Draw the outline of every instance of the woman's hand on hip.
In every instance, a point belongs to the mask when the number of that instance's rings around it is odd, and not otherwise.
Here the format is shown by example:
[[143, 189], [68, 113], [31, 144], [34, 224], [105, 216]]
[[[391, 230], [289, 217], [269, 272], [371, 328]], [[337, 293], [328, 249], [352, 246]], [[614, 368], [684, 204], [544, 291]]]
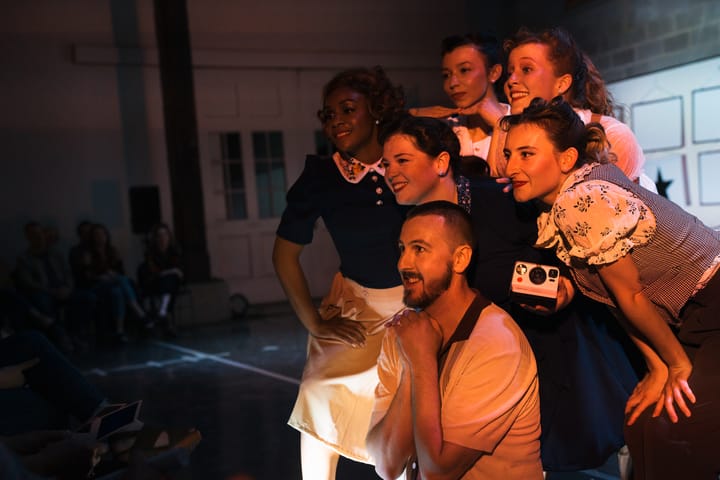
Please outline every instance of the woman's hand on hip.
[[319, 321], [310, 332], [314, 337], [328, 341], [346, 344], [356, 348], [361, 348], [365, 346], [365, 328], [362, 323], [337, 316], [326, 320]]
[[691, 413], [687, 400], [694, 404], [697, 400], [688, 383], [688, 379], [692, 371], [692, 365], [688, 363], [683, 365], [668, 367], [668, 377], [665, 385], [663, 402], [658, 404], [653, 413], [653, 417], [658, 417], [664, 408], [668, 414], [669, 419], [675, 424], [678, 420], [678, 415], [675, 408], [675, 404], [686, 417], [690, 417]]
[[628, 425], [632, 425], [644, 410], [653, 405], [655, 406], [655, 411], [657, 411], [658, 406], [662, 407], [664, 400], [663, 390], [668, 377], [667, 373], [667, 369], [656, 368], [649, 371], [638, 383], [631, 394], [626, 404], [625, 413]]

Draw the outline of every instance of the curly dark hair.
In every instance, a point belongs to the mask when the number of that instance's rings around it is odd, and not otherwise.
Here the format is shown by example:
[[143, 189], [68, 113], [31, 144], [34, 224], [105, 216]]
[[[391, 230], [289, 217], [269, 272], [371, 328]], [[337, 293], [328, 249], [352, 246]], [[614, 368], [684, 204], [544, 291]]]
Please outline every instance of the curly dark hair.
[[175, 237], [169, 225], [163, 222], [158, 223], [154, 224], [146, 234], [145, 242], [146, 250], [151, 251], [155, 251], [157, 247], [156, 241], [160, 231], [163, 230], [167, 231], [169, 238], [168, 250], [177, 250], [179, 253], [179, 246], [177, 245]]
[[597, 68], [586, 53], [582, 51], [568, 31], [560, 27], [554, 27], [535, 31], [523, 26], [514, 35], [503, 42], [503, 49], [506, 56], [518, 46], [531, 43], [536, 43], [548, 46], [549, 60], [553, 63], [555, 75], [560, 76], [570, 74], [573, 80], [567, 100], [574, 108], [587, 109], [595, 113], [614, 117], [613, 100]]
[[508, 132], [512, 126], [527, 124], [537, 125], [544, 130], [548, 138], [558, 151], [564, 151], [570, 148], [574, 148], [579, 152], [576, 167], [592, 162], [607, 163], [614, 161], [613, 155], [609, 151], [609, 146], [604, 129], [599, 123], [584, 124], [571, 105], [559, 96], [549, 101], [538, 98], [533, 99], [530, 105], [524, 109], [522, 113], [506, 116], [501, 119], [500, 128]]
[[[323, 102], [331, 93], [340, 88], [346, 87], [364, 95], [367, 99], [371, 115], [382, 123], [388, 119], [397, 115], [404, 110], [405, 102], [403, 87], [393, 85], [382, 67], [376, 66], [372, 68], [356, 68], [343, 71], [335, 75], [324, 87], [322, 91], [322, 98]], [[319, 119], [323, 123], [324, 111], [320, 109], [317, 113]]]

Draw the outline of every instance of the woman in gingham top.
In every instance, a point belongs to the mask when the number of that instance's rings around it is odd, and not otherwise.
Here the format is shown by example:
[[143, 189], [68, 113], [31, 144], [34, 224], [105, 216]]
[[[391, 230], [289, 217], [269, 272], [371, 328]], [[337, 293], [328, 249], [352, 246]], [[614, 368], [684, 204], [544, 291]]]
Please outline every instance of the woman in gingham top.
[[720, 375], [720, 276], [715, 274], [720, 263], [720, 235], [670, 201], [633, 183], [608, 160], [604, 131], [598, 123], [586, 126], [569, 105], [558, 97], [549, 102], [537, 98], [522, 113], [504, 118], [503, 127], [508, 133], [504, 153], [508, 161], [507, 171], [516, 201], [538, 200], [545, 208], [538, 219], [538, 247], [555, 248], [556, 255], [569, 267], [578, 288], [586, 295], [609, 305], [621, 320], [645, 358], [649, 371], [638, 384], [627, 403], [626, 439], [633, 459], [634, 479], [716, 478], [720, 468], [717, 446], [720, 442]]

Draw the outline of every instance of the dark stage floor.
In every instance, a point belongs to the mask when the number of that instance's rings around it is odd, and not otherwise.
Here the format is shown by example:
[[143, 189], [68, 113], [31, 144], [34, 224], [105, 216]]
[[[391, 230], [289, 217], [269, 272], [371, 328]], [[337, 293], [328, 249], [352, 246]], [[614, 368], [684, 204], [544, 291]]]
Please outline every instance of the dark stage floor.
[[[204, 437], [193, 454], [190, 465], [181, 478], [209, 480], [261, 480], [300, 479], [299, 434], [285, 424], [293, 404], [305, 356], [306, 333], [285, 304], [252, 308], [245, 319], [217, 325], [187, 328], [182, 331], [180, 337], [172, 340], [148, 339], [134, 342], [120, 349], [92, 352], [73, 356], [76, 365], [113, 400], [144, 400], [141, 418], [147, 423], [178, 426], [196, 426]], [[547, 475], [550, 480], [619, 479], [614, 455], [603, 468], [591, 471]], [[337, 479], [355, 480], [378, 478], [371, 467], [341, 459]]]

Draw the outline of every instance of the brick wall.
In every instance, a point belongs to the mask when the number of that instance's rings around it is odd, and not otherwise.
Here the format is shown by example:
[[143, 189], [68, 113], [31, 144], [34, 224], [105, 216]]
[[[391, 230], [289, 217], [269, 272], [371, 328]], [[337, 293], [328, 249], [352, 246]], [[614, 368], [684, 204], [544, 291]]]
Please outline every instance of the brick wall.
[[475, 1], [468, 0], [469, 29], [489, 29], [497, 32], [501, 38], [522, 25], [534, 27], [560, 25], [567, 28], [594, 60], [607, 82], [612, 82], [720, 55], [720, 0], [687, 0], [681, 3], [673, 0], [556, 0], [550, 1], [516, 0], [488, 10]]

